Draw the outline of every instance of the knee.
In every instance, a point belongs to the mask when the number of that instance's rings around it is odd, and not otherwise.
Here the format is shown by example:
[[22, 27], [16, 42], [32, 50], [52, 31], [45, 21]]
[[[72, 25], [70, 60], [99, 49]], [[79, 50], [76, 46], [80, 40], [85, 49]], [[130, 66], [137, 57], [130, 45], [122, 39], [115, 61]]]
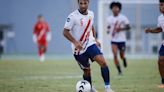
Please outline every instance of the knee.
[[114, 59], [117, 59], [117, 55], [115, 53], [114, 55]]
[[164, 65], [164, 60], [160, 60], [159, 58], [158, 63], [158, 65]]
[[164, 56], [160, 56], [158, 60], [158, 63], [160, 63], [164, 62]]
[[164, 57], [162, 56], [160, 57], [159, 58], [158, 62], [164, 62]]
[[103, 67], [107, 67], [107, 63], [104, 61], [102, 62], [101, 62], [100, 66]]

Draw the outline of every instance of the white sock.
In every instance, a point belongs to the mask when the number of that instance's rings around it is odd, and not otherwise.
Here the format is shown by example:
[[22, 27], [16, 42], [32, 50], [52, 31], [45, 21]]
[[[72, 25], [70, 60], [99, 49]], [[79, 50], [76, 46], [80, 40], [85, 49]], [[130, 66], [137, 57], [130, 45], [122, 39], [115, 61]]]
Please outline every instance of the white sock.
[[105, 89], [110, 89], [110, 85], [105, 85]]
[[45, 61], [45, 55], [43, 53], [40, 57], [40, 61], [43, 62]]

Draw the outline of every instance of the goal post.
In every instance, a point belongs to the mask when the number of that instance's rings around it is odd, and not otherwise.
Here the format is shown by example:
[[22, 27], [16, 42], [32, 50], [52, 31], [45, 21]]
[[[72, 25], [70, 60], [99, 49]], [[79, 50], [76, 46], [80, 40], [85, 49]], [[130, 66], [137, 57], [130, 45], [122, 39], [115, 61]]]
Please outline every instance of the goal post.
[[[128, 38], [127, 41], [126, 46], [127, 44], [127, 49], [126, 51], [127, 55], [132, 55], [136, 56], [143, 55], [141, 56], [148, 55], [156, 55], [157, 53], [158, 47], [162, 38], [161, 34], [157, 34], [160, 36], [156, 36], [154, 39], [153, 35], [148, 35], [144, 33], [144, 28], [149, 27], [156, 27], [157, 25], [157, 19], [160, 13], [159, 12], [159, 8], [158, 3], [159, 5], [159, 0], [116, 0], [122, 3], [123, 7], [122, 11], [121, 11], [124, 15], [128, 15], [127, 16], [130, 21], [131, 29], [131, 31], [126, 33]], [[110, 3], [114, 0], [98, 0], [98, 38], [101, 43], [103, 52], [106, 57], [112, 57], [112, 55], [113, 55], [111, 50], [110, 39], [109, 35], [106, 34], [107, 27], [106, 20], [108, 16], [112, 14], [110, 10], [109, 11], [109, 7]], [[146, 43], [148, 46], [148, 47], [143, 45]]]

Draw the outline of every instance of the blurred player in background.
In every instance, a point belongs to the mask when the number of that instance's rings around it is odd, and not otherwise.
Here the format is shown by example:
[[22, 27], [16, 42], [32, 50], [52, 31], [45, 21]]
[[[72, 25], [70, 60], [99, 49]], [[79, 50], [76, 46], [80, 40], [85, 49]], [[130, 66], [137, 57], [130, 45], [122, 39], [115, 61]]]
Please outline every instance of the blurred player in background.
[[[100, 65], [101, 69], [102, 78], [103, 78], [105, 85], [105, 92], [113, 92], [111, 88], [110, 87], [110, 79], [109, 70], [102, 53], [99, 48], [100, 44], [95, 38], [95, 31], [93, 26], [94, 20], [94, 14], [92, 11], [88, 10], [89, 2], [89, 0], [78, 0], [79, 9], [74, 11], [74, 12], [69, 15], [65, 24], [63, 34], [72, 44], [72, 48], [74, 56], [77, 62], [83, 71], [83, 79], [88, 81], [92, 85], [91, 74], [91, 72], [89, 58], [92, 62], [95, 61]], [[92, 88], [91, 92], [97, 92], [95, 88], [92, 86]]]
[[46, 21], [45, 21], [43, 16], [42, 15], [38, 15], [37, 20], [37, 22], [34, 27], [33, 35], [33, 39], [36, 44], [37, 42], [38, 48], [38, 54], [41, 62], [44, 62], [45, 60], [45, 54], [47, 50], [47, 47], [48, 43], [51, 39], [51, 33], [49, 29], [49, 27]]
[[[159, 6], [161, 7], [159, 8], [161, 13], [161, 14], [158, 18], [158, 27], [156, 28], [148, 28], [144, 31], [147, 33], [159, 33], [164, 32], [164, 0], [159, 0], [160, 2]], [[159, 72], [161, 76], [161, 85], [159, 85], [159, 88], [164, 88], [164, 42], [163, 40], [161, 47], [159, 51], [159, 56], [158, 60]]]
[[119, 62], [117, 54], [118, 56], [118, 51], [120, 55], [121, 60], [122, 59], [124, 67], [126, 68], [127, 66], [127, 62], [125, 56], [126, 42], [126, 38], [125, 31], [131, 30], [130, 29], [129, 21], [127, 17], [120, 13], [122, 8], [122, 6], [120, 2], [112, 2], [109, 7], [111, 10], [113, 14], [108, 17], [107, 20], [107, 31], [108, 35], [110, 32], [111, 40], [112, 50], [114, 58], [114, 62], [117, 68], [119, 74], [122, 74], [122, 72]]

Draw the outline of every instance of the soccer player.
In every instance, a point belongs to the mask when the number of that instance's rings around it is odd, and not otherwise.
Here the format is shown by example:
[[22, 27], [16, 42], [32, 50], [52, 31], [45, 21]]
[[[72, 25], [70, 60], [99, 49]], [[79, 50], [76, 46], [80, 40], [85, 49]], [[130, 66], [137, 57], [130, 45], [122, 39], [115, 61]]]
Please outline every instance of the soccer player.
[[[147, 33], [159, 33], [164, 32], [164, 0], [159, 0], [160, 2], [159, 6], [161, 7], [159, 8], [161, 13], [161, 14], [158, 18], [158, 27], [156, 28], [148, 28], [144, 31]], [[164, 40], [159, 51], [159, 56], [158, 60], [159, 72], [161, 76], [161, 85], [160, 83], [159, 88], [164, 88]]]
[[108, 35], [110, 32], [111, 40], [111, 45], [114, 58], [114, 62], [118, 71], [119, 75], [122, 75], [122, 72], [119, 62], [117, 55], [119, 51], [120, 57], [123, 60], [123, 64], [125, 68], [127, 67], [127, 63], [125, 55], [126, 43], [126, 38], [125, 31], [130, 30], [130, 28], [129, 21], [127, 17], [120, 13], [122, 8], [122, 6], [120, 2], [112, 2], [109, 7], [111, 10], [113, 14], [108, 17], [107, 20], [107, 31]]
[[37, 20], [38, 18], [37, 22], [34, 27], [33, 35], [33, 39], [36, 44], [37, 42], [38, 48], [38, 54], [41, 62], [44, 62], [45, 60], [45, 54], [47, 50], [47, 45], [48, 43], [51, 39], [51, 33], [49, 29], [49, 27], [46, 21], [45, 21], [43, 16], [42, 15], [38, 15]]
[[[95, 38], [95, 31], [93, 26], [94, 20], [94, 14], [92, 11], [88, 10], [89, 2], [89, 0], [78, 0], [79, 9], [76, 10], [69, 15], [66, 21], [64, 28], [63, 34], [72, 44], [72, 48], [74, 56], [81, 69], [83, 70], [83, 79], [88, 81], [92, 85], [91, 74], [91, 71], [90, 64], [89, 60], [93, 61], [91, 62], [95, 61], [100, 65], [101, 69], [102, 78], [103, 78], [105, 86], [105, 92], [113, 92], [111, 88], [110, 87], [110, 79], [109, 70], [102, 53], [99, 48], [100, 44]], [[92, 86], [91, 92], [97, 92], [95, 88]]]

